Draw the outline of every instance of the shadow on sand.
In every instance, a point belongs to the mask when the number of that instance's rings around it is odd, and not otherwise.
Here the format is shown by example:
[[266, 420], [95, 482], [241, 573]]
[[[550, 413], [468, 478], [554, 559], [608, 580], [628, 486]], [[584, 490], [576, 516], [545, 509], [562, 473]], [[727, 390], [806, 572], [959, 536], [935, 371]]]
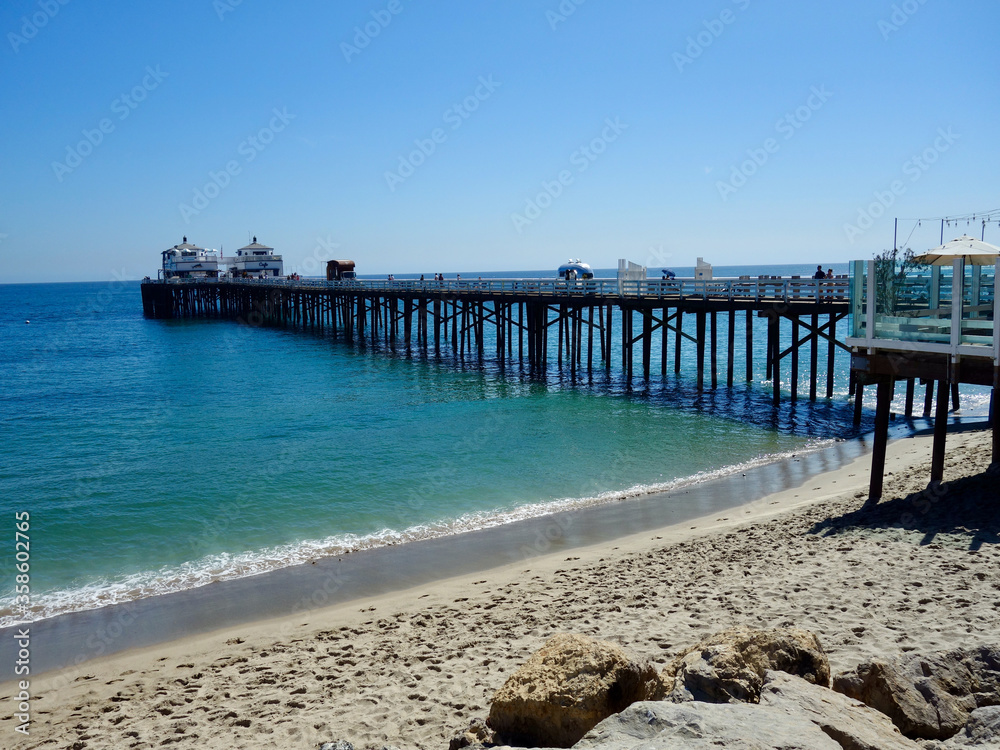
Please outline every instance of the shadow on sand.
[[968, 539], [970, 550], [977, 550], [984, 544], [1000, 544], [1000, 465], [995, 464], [988, 470], [980, 474], [930, 486], [923, 491], [877, 503], [867, 503], [858, 510], [840, 516], [827, 519], [814, 525], [808, 533], [829, 536], [856, 529], [900, 529], [923, 532], [924, 536], [920, 543], [924, 545], [932, 543], [939, 534]]

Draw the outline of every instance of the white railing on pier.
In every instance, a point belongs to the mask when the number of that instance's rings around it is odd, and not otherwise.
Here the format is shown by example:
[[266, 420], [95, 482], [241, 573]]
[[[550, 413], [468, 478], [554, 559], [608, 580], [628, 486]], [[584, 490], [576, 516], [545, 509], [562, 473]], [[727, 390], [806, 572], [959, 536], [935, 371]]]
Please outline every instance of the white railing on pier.
[[496, 297], [510, 296], [581, 297], [687, 300], [732, 300], [762, 302], [848, 302], [850, 279], [840, 278], [827, 280], [780, 278], [694, 280], [690, 279], [652, 279], [620, 282], [616, 279], [566, 280], [556, 279], [408, 280], [362, 280], [330, 281], [322, 279], [222, 278], [214, 279], [172, 279], [168, 281], [150, 281], [145, 283], [185, 284], [190, 283], [218, 283], [239, 285], [374, 292], [387, 291], [438, 294], [476, 293]]

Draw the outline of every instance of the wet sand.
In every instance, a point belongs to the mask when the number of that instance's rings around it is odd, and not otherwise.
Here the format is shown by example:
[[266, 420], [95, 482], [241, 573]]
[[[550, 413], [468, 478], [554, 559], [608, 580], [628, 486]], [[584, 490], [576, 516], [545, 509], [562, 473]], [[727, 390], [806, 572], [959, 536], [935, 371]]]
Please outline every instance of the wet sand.
[[[14, 733], [15, 685], [0, 685], [0, 699], [8, 708], [0, 718], [3, 747], [118, 748], [168, 746], [197, 748], [252, 747], [312, 748], [340, 737], [361, 746], [441, 747], [474, 716], [485, 716], [489, 699], [506, 677], [554, 632], [576, 632], [618, 642], [635, 654], [661, 664], [707, 633], [737, 624], [764, 627], [794, 625], [818, 632], [836, 671], [877, 653], [948, 648], [994, 640], [1000, 597], [995, 571], [1000, 563], [1000, 477], [982, 474], [990, 462], [989, 432], [950, 434], [944, 486], [921, 494], [929, 472], [930, 442], [926, 435], [890, 443], [884, 501], [865, 509], [869, 456], [750, 503], [584, 547], [563, 546], [559, 535], [497, 568], [489, 564], [475, 572], [308, 611], [294, 611], [263, 622], [245, 623], [91, 661], [32, 679], [30, 736]], [[465, 549], [469, 571], [480, 563], [475, 545]], [[314, 590], [321, 600], [325, 584], [317, 580]]]

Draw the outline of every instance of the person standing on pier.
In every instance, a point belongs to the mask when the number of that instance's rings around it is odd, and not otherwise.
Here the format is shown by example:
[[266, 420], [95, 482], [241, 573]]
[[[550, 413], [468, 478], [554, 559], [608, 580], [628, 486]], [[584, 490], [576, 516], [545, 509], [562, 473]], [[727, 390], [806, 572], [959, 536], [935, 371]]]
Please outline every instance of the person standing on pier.
[[818, 265], [816, 271], [813, 276], [814, 279], [826, 279], [826, 273], [822, 270], [822, 265]]

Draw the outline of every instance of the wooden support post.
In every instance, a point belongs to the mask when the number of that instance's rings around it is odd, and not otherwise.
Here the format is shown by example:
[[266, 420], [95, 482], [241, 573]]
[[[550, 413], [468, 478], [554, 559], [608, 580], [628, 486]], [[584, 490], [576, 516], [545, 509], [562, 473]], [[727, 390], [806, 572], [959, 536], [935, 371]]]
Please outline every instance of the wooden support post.
[[426, 298], [421, 298], [419, 302], [419, 312], [418, 325], [422, 331], [418, 341], [426, 352], [428, 348], [429, 343], [428, 320], [428, 307]]
[[627, 382], [631, 384], [633, 376], [633, 336], [634, 310], [623, 308], [623, 323], [622, 327], [623, 337], [623, 355]]
[[594, 319], [594, 306], [590, 305], [588, 309], [588, 371], [592, 370], [593, 360]]
[[460, 337], [460, 354], [464, 356], [466, 350], [471, 352], [471, 348], [470, 313], [471, 313], [468, 300], [464, 300], [462, 304], [461, 326]]
[[513, 360], [513, 307], [515, 303], [511, 303], [506, 306], [507, 312], [507, 349], [509, 358]]
[[810, 355], [810, 376], [809, 397], [810, 401], [816, 401], [817, 397], [818, 363], [818, 359], [819, 337], [817, 331], [819, 324], [819, 319], [817, 314], [812, 314], [811, 321], [812, 333]]
[[582, 307], [574, 308], [574, 317], [576, 329], [576, 333], [575, 350], [577, 367], [581, 365], [582, 350], [583, 314]]
[[960, 410], [960, 404], [959, 383], [954, 381], [951, 385], [951, 390], [952, 410]]
[[727, 354], [727, 387], [732, 388], [734, 381], [735, 333], [735, 321], [736, 319], [735, 310], [730, 309], [727, 314], [728, 345]]
[[485, 307], [485, 302], [479, 302], [476, 307], [478, 312], [477, 327], [477, 338], [478, 356], [481, 360], [484, 356], [484, 347]]
[[1000, 421], [1000, 409], [995, 408], [995, 397], [999, 386], [1000, 388], [1000, 368], [994, 367], [994, 384], [991, 392], [990, 411], [990, 417], [992, 433], [992, 449], [991, 466], [995, 468], [1000, 460], [1000, 432], [997, 428]]
[[667, 367], [668, 328], [667, 322], [668, 320], [668, 308], [665, 307], [661, 309], [661, 377], [666, 375]]
[[904, 414], [906, 418], [911, 418], [913, 409], [915, 386], [915, 378], [908, 378], [906, 381], [906, 388]]
[[[500, 366], [503, 367], [506, 345], [506, 315], [503, 304], [499, 301], [493, 300], [493, 321], [495, 329], [495, 339], [496, 357]], [[484, 312], [486, 309], [486, 302], [484, 302]]]
[[780, 351], [780, 338], [779, 334], [780, 326], [780, 317], [776, 312], [768, 318], [768, 336], [770, 347], [770, 353], [768, 358], [771, 363], [770, 371], [772, 376], [773, 402], [775, 406], [780, 405], [780, 363], [779, 359]]
[[404, 345], [409, 349], [411, 345], [412, 323], [412, 300], [406, 299], [404, 302]]
[[930, 482], [940, 482], [943, 478], [946, 439], [947, 431], [949, 384], [946, 380], [939, 380], [938, 384], [937, 405], [935, 417], [933, 437], [931, 471]]
[[717, 312], [713, 310], [710, 314], [710, 333], [711, 337], [710, 348], [710, 362], [711, 386], [714, 391], [717, 387]]
[[643, 377], [648, 384], [650, 376], [651, 350], [652, 338], [652, 310], [649, 308], [643, 308], [642, 313], [643, 328], [642, 337]]
[[529, 367], [534, 367], [536, 362], [535, 339], [534, 311], [532, 305], [528, 304], [526, 312], [528, 348], [528, 357]]
[[893, 397], [894, 380], [890, 377], [884, 377], [879, 380], [877, 388], [877, 400], [871, 470], [870, 477], [869, 502], [877, 502], [882, 496], [891, 402]]
[[565, 324], [565, 307], [560, 305], [558, 312], [557, 324], [558, 328], [557, 366], [562, 367], [563, 353], [564, 332]]
[[776, 325], [774, 325], [776, 317], [768, 316], [766, 349], [767, 353], [766, 357], [765, 374], [765, 380], [772, 380], [772, 370], [774, 362], [774, 358], [773, 354], [775, 350], [774, 342]]
[[606, 371], [610, 373], [612, 357], [613, 314], [613, 305], [609, 304], [607, 308], [606, 352], [605, 363]]
[[538, 310], [540, 321], [538, 328], [538, 333], [540, 341], [540, 361], [543, 368], [547, 368], [547, 354], [548, 350], [547, 337], [549, 326], [548, 315], [549, 311], [547, 305], [541, 303]]
[[797, 401], [798, 392], [799, 366], [799, 320], [797, 315], [792, 317], [791, 330], [791, 339], [792, 343], [791, 350], [791, 371], [790, 375], [791, 387], [791, 400], [793, 403]]
[[681, 367], [681, 355], [682, 337], [683, 315], [682, 309], [678, 306], [675, 318], [675, 333], [674, 370], [675, 374], [679, 374]]
[[702, 391], [704, 387], [705, 361], [706, 314], [703, 310], [696, 313], [696, 355], [697, 377], [697, 390]]
[[934, 382], [933, 380], [929, 380], [926, 385], [923, 414], [924, 417], [929, 417], [933, 408]]
[[569, 310], [569, 317], [566, 322], [566, 327], [568, 335], [566, 338], [566, 352], [569, 356], [569, 369], [572, 374], [576, 376], [576, 311], [571, 307]]
[[631, 321], [631, 311], [623, 307], [621, 311], [622, 317], [622, 321], [621, 325], [622, 345], [621, 349], [622, 367], [623, 373], [628, 373], [628, 353], [630, 348], [629, 337], [629, 325]]
[[836, 346], [835, 342], [836, 338], [836, 326], [835, 313], [830, 313], [828, 331], [829, 335], [827, 353], [827, 371], [826, 398], [831, 399], [834, 394], [834, 374]]
[[747, 308], [746, 313], [746, 382], [752, 382], [753, 378], [753, 311]]
[[854, 400], [853, 425], [856, 427], [860, 426], [862, 418], [863, 394], [864, 386], [859, 382], [855, 383]]
[[600, 333], [601, 357], [602, 362], [606, 361], [609, 359], [606, 348], [604, 320], [604, 305], [598, 305], [598, 313]]
[[[524, 303], [520, 302], [517, 303], [518, 309], [518, 320], [519, 324], [518, 329], [518, 346], [519, 360], [523, 361], [524, 353], [523, 345], [524, 323], [525, 319], [524, 314]], [[530, 347], [530, 340], [529, 342], [529, 349]]]
[[440, 299], [435, 299], [432, 305], [434, 321], [434, 345], [435, 353], [440, 353], [441, 326], [442, 320], [441, 303]]

